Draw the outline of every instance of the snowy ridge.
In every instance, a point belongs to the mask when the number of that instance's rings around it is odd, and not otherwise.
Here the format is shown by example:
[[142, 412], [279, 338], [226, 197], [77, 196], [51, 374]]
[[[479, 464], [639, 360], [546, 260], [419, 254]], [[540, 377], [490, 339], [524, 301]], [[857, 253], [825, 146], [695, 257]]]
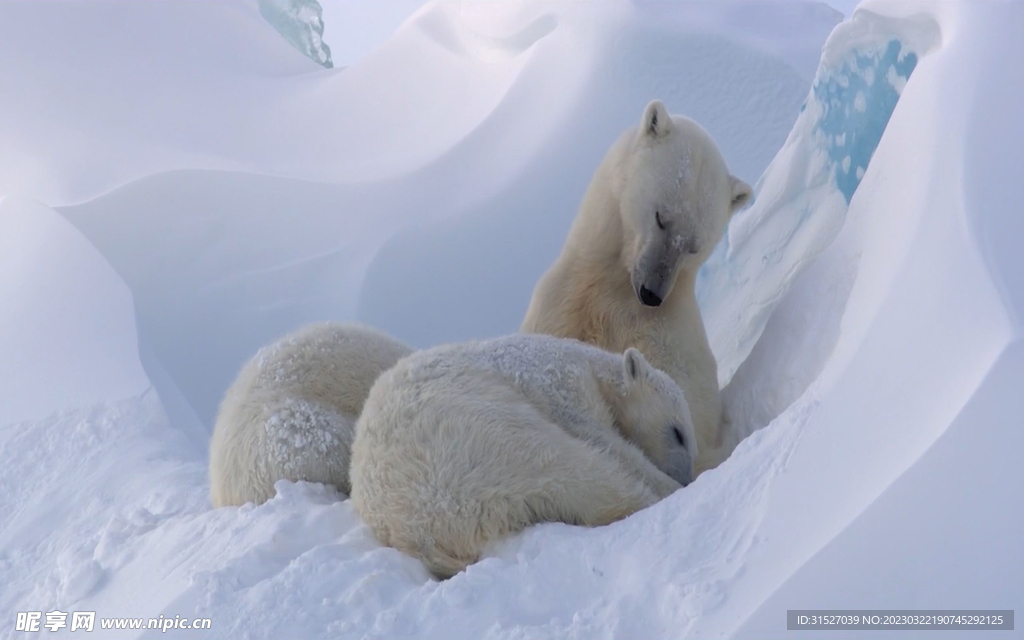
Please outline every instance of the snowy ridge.
[[[139, 360], [132, 294], [109, 264], [75, 228], [47, 206], [18, 196], [0, 197], [0, 297], [0, 375], [4, 389], [0, 405], [0, 425], [45, 417], [57, 410], [72, 409], [108, 400], [120, 400], [138, 395], [150, 386]], [[45, 339], [26, 339], [32, 335], [45, 335]]]

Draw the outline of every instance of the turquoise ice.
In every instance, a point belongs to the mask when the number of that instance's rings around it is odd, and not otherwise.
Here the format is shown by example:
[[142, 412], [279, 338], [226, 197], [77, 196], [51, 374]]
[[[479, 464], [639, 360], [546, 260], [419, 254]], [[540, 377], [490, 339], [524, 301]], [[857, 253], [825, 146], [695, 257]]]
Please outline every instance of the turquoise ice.
[[879, 53], [855, 53], [836, 70], [828, 69], [820, 70], [811, 92], [824, 110], [817, 123], [817, 129], [824, 137], [837, 187], [849, 203], [857, 188], [899, 99], [901, 90], [917, 64], [917, 55], [905, 49], [899, 40], [892, 39]]
[[333, 68], [330, 48], [323, 40], [324, 25], [321, 6], [317, 0], [259, 0], [260, 14], [293, 46], [315, 62], [327, 68]]
[[698, 275], [697, 293], [712, 349], [719, 359], [719, 383], [725, 385], [757, 341], [771, 312], [782, 298], [796, 275], [831, 243], [845, 223], [848, 206], [865, 173], [921, 52], [915, 51], [908, 42], [894, 37], [866, 37], [857, 21], [841, 24], [833, 34], [834, 41], [851, 43], [841, 55], [825, 55], [788, 140], [756, 184], [754, 205], [734, 217], [725, 238]]

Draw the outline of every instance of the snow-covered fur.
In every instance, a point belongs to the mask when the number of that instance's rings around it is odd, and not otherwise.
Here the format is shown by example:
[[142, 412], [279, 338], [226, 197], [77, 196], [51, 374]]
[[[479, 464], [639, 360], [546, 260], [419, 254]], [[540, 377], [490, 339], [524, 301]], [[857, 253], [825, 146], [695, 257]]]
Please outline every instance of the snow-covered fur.
[[274, 483], [281, 479], [327, 483], [344, 493], [349, 493], [349, 462], [355, 422], [373, 383], [380, 374], [412, 351], [409, 347], [370, 327], [322, 323], [309, 325], [260, 350], [244, 366], [222, 401], [210, 447], [209, 474], [213, 506], [238, 505], [248, 502], [262, 503], [275, 495]]
[[381, 542], [420, 559], [439, 577], [450, 577], [478, 559], [485, 542], [544, 520], [594, 526], [616, 521], [663, 498], [691, 480], [697, 447], [685, 396], [667, 375], [653, 368], [635, 348], [618, 355], [573, 340], [523, 334], [483, 341], [443, 346], [415, 353], [378, 378], [357, 423], [351, 472], [353, 506]]
[[731, 214], [750, 200], [751, 187], [729, 173], [722, 155], [708, 133], [689, 118], [670, 115], [659, 100], [648, 104], [639, 126], [626, 131], [611, 148], [596, 171], [559, 258], [538, 283], [520, 330], [574, 338], [617, 352], [633, 345], [656, 367], [668, 373], [685, 392], [694, 421], [701, 455], [696, 462], [697, 472], [717, 465], [729, 452], [722, 442], [722, 408], [717, 379], [717, 366], [708, 341], [695, 296], [696, 274], [721, 238]]

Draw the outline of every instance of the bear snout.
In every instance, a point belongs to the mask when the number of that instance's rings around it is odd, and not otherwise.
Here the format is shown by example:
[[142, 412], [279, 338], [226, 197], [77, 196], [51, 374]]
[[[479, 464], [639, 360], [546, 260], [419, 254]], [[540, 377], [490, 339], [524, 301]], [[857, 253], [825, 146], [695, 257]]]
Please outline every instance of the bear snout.
[[644, 285], [640, 285], [638, 292], [638, 296], [642, 304], [646, 306], [655, 307], [661, 306], [662, 298], [649, 289]]
[[688, 464], [685, 468], [677, 470], [677, 471], [669, 476], [681, 484], [682, 487], [686, 487], [693, 482], [693, 464]]
[[676, 449], [669, 451], [667, 467], [663, 469], [669, 477], [675, 480], [683, 487], [687, 486], [694, 480], [694, 466], [693, 461], [688, 452], [684, 449]]

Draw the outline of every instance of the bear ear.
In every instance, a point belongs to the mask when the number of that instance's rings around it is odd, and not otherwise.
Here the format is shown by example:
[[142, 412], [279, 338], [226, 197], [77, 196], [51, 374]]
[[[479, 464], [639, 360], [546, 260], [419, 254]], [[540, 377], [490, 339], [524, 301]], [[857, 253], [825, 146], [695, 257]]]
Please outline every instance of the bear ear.
[[644, 113], [640, 129], [640, 136], [655, 139], [663, 138], [668, 135], [672, 128], [672, 122], [671, 117], [663, 103], [659, 100], [654, 100], [647, 105]]
[[729, 178], [731, 197], [731, 211], [734, 213], [748, 204], [752, 196], [752, 188], [745, 182], [734, 176], [730, 175]]
[[623, 355], [624, 378], [627, 389], [632, 388], [634, 384], [645, 381], [647, 378], [650, 365], [640, 351], [631, 347], [626, 350]]

